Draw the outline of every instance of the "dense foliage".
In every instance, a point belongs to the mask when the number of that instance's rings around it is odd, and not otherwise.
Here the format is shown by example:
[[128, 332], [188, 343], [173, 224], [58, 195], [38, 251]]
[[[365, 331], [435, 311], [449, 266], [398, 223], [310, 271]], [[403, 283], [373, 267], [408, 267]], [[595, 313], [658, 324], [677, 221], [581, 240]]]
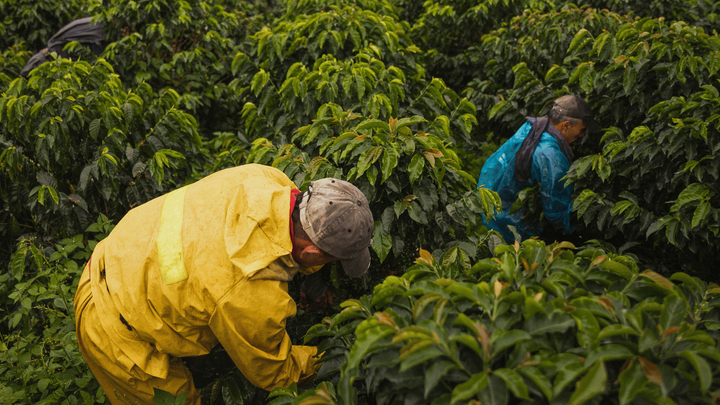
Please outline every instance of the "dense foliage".
[[[712, 265], [719, 245], [720, 96], [716, 82], [720, 68], [720, 37], [715, 30], [720, 5], [712, 0], [588, 1], [583, 5], [541, 0], [282, 0], [221, 0], [51, 1], [0, 0], [0, 397], [0, 403], [103, 403], [107, 400], [77, 351], [72, 298], [86, 259], [96, 244], [129, 209], [223, 168], [253, 162], [276, 166], [304, 189], [313, 179], [329, 176], [351, 180], [366, 194], [375, 218], [372, 267], [365, 279], [349, 279], [335, 263], [318, 276], [329, 288], [324, 301], [312, 303], [301, 276], [288, 287], [301, 309], [286, 326], [294, 343], [313, 340], [325, 353], [317, 387], [278, 389], [266, 401], [273, 403], [555, 403], [712, 403], [720, 395], [718, 339], [718, 278]], [[548, 240], [504, 241], [481, 225], [501, 205], [496, 193], [474, 186], [483, 161], [531, 115], [538, 115], [550, 100], [568, 93], [582, 95], [592, 106], [604, 130], [573, 146], [577, 158], [566, 179], [575, 186], [574, 210], [579, 229], [562, 244], [552, 232], [541, 235]], [[269, 394], [252, 387], [218, 346], [208, 357], [186, 360], [205, 403], [264, 404]], [[17, 77], [24, 64], [64, 24], [87, 15], [106, 25], [105, 50], [97, 58], [75, 43], [67, 45], [84, 60], [65, 59], [56, 54], [25, 78]], [[539, 218], [537, 189], [520, 193], [515, 204], [529, 218]], [[157, 403], [181, 403], [185, 400], [157, 392]]]
[[117, 220], [132, 207], [143, 203], [183, 183], [188, 173], [187, 169], [198, 153], [202, 143], [193, 117], [177, 108], [178, 94], [170, 88], [158, 96], [146, 82], [126, 92], [109, 64], [101, 59], [92, 65], [84, 61], [72, 62], [66, 59], [59, 59], [54, 62], [44, 64], [34, 71], [30, 80], [15, 79], [0, 99], [0, 113], [4, 118], [0, 124], [0, 143], [3, 147], [0, 157], [0, 167], [3, 171], [0, 190], [4, 204], [2, 215], [7, 231], [15, 236], [30, 232], [48, 232], [58, 237], [83, 232], [101, 213]]
[[717, 344], [720, 309], [720, 289], [683, 273], [675, 273], [670, 280], [650, 270], [641, 271], [633, 258], [604, 251], [594, 242], [577, 249], [568, 242], [546, 245], [536, 240], [495, 247], [495, 257], [473, 262], [458, 247], [433, 255], [422, 249], [415, 264], [402, 277], [390, 277], [374, 288], [373, 294], [341, 303], [343, 311], [308, 330], [306, 341], [320, 337], [319, 349], [326, 351], [318, 378], [335, 381], [304, 392], [290, 389], [275, 389], [273, 405], [296, 403], [339, 404], [371, 403], [386, 404], [422, 403], [443, 404], [465, 403], [470, 399], [493, 404], [522, 403], [574, 404], [587, 403], [688, 404], [713, 403], [720, 383], [711, 370], [720, 362]]

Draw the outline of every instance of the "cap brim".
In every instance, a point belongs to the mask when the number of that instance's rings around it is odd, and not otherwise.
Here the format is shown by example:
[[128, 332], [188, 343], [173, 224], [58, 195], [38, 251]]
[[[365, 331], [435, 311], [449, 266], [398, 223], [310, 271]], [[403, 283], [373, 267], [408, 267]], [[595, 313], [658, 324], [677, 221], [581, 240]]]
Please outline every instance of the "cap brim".
[[341, 260], [342, 265], [345, 273], [352, 277], [360, 277], [366, 273], [369, 268], [371, 259], [370, 254], [369, 248], [362, 250], [359, 255], [353, 258]]

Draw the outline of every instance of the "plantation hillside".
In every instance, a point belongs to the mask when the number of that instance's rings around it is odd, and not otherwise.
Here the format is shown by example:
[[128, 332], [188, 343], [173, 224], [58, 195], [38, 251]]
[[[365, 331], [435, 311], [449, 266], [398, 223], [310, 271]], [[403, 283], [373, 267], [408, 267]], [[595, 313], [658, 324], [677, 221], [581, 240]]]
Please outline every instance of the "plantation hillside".
[[[94, 248], [130, 209], [226, 168], [255, 162], [282, 170], [303, 191], [315, 179], [330, 177], [351, 181], [365, 194], [374, 217], [371, 270], [360, 279], [349, 278], [335, 261], [313, 276], [297, 275], [288, 285], [299, 312], [285, 324], [294, 344], [317, 345], [323, 364], [313, 384], [263, 391], [251, 385], [219, 345], [207, 356], [184, 359], [205, 404], [715, 404], [720, 398], [720, 291], [717, 259], [720, 247], [720, 3], [712, 0], [589, 0], [577, 4], [550, 0], [203, 0], [0, 0], [0, 404], [110, 404], [82, 356], [77, 345], [73, 299], [82, 273]], [[575, 158], [564, 180], [574, 187], [572, 221], [577, 230], [567, 235], [554, 229], [543, 216], [538, 188], [522, 190], [513, 203], [527, 219], [546, 226], [540, 236], [525, 240], [506, 240], [482, 224], [502, 208], [498, 193], [476, 185], [483, 162], [531, 116], [538, 116], [549, 103], [565, 94], [579, 95], [590, 104], [603, 131], [572, 144]], [[99, 45], [76, 41], [48, 44], [59, 29], [84, 16], [103, 26], [104, 41]], [[181, 404], [186, 399], [158, 391], [156, 403]], [[32, 57], [45, 60], [24, 77], [20, 73]]]

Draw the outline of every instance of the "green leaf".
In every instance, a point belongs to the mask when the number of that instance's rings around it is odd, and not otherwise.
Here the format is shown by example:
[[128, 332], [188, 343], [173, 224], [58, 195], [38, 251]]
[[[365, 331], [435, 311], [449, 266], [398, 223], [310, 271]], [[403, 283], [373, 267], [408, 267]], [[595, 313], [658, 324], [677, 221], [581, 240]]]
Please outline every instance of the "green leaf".
[[670, 328], [675, 326], [679, 326], [685, 317], [687, 310], [687, 303], [676, 294], [671, 294], [663, 299], [663, 308], [660, 315], [660, 324], [665, 332]]
[[228, 379], [223, 383], [221, 392], [225, 405], [243, 405], [244, 401], [241, 390], [235, 380], [231, 378], [232, 379]]
[[694, 212], [692, 219], [691, 229], [697, 227], [707, 216], [712, 208], [708, 200], [701, 202], [697, 207]]
[[492, 334], [490, 342], [493, 348], [492, 356], [494, 357], [506, 349], [514, 346], [521, 342], [527, 341], [532, 339], [532, 336], [528, 333], [519, 329], [515, 329], [508, 331], [498, 328]]
[[263, 88], [267, 83], [269, 79], [269, 75], [264, 69], [260, 69], [260, 71], [255, 74], [252, 80], [251, 89], [254, 93], [256, 97], [259, 95]]
[[599, 361], [594, 364], [583, 378], [576, 384], [576, 388], [569, 401], [569, 405], [579, 405], [604, 392], [607, 380], [607, 373], [603, 362]]
[[451, 399], [451, 404], [460, 401], [468, 399], [474, 396], [486, 386], [488, 382], [488, 376], [486, 372], [482, 372], [473, 375], [468, 381], [458, 385], [453, 389]]
[[677, 354], [686, 359], [696, 371], [700, 384], [702, 394], [705, 395], [710, 387], [713, 379], [713, 373], [707, 361], [695, 352], [688, 350], [684, 350]]
[[688, 186], [679, 194], [675, 204], [671, 207], [669, 212], [672, 213], [679, 211], [683, 206], [691, 202], [702, 199], [708, 195], [710, 191], [707, 187], [699, 183], [693, 183]]
[[419, 344], [416, 350], [411, 349], [410, 351], [404, 353], [400, 363], [399, 371], [402, 373], [415, 366], [429, 361], [443, 355], [443, 351], [435, 345], [433, 341], [429, 340], [424, 342], [425, 346]]
[[626, 280], [630, 280], [634, 276], [632, 271], [626, 266], [616, 261], [606, 260], [601, 263], [599, 267], [606, 270], [619, 275]]
[[97, 139], [99, 133], [101, 122], [102, 121], [98, 118], [91, 121], [89, 125], [89, 132], [91, 136], [93, 139]]
[[698, 293], [704, 294], [706, 289], [701, 287], [696, 278], [689, 275], [683, 272], [676, 272], [671, 275], [670, 279], [680, 281], [693, 287], [695, 291], [700, 292]]
[[625, 335], [639, 336], [639, 332], [630, 326], [618, 324], [611, 324], [602, 329], [597, 336], [598, 341], [612, 337], [616, 336]]
[[380, 259], [380, 263], [384, 262], [385, 259], [390, 251], [392, 247], [392, 236], [388, 233], [384, 231], [383, 226], [381, 221], [375, 221], [374, 225], [374, 229], [372, 241], [372, 247]]
[[585, 365], [588, 366], [595, 364], [597, 362], [603, 362], [609, 360], [620, 360], [629, 358], [635, 355], [631, 350], [624, 346], [619, 344], [602, 345], [591, 352], [586, 358]]
[[620, 392], [619, 396], [620, 404], [623, 405], [631, 403], [638, 393], [643, 387], [647, 381], [645, 377], [641, 366], [638, 361], [632, 360], [630, 366], [621, 372], [618, 379], [620, 383]]
[[392, 173], [393, 169], [398, 166], [398, 153], [395, 149], [391, 147], [387, 147], [384, 151], [382, 159], [382, 174], [381, 185], [389, 178]]
[[522, 367], [518, 369], [518, 372], [524, 376], [532, 382], [540, 391], [546, 397], [548, 401], [551, 401], [553, 395], [552, 388], [552, 384], [544, 374], [538, 369], [535, 367], [530, 366], [526, 367]]
[[175, 397], [171, 394], [161, 389], [154, 387], [154, 396], [155, 404], [160, 405], [175, 405]]
[[527, 388], [522, 378], [516, 371], [506, 368], [501, 368], [493, 371], [493, 374], [499, 377], [504, 381], [505, 381], [506, 385], [516, 398], [530, 400]]
[[395, 130], [396, 132], [400, 129], [404, 127], [424, 122], [427, 122], [427, 120], [420, 116], [416, 115], [410, 118], [403, 118], [399, 120], [398, 121], [395, 126]]
[[27, 254], [28, 248], [27, 246], [21, 248], [12, 256], [11, 263], [11, 269], [15, 278], [20, 281], [24, 273], [25, 267], [25, 259]]
[[389, 133], [390, 129], [388, 122], [383, 121], [376, 119], [369, 119], [364, 121], [355, 127], [355, 131], [361, 131], [369, 129], [382, 129]]
[[564, 313], [557, 312], [553, 312], [548, 315], [540, 313], [529, 319], [526, 323], [524, 329], [533, 336], [540, 336], [551, 333], [565, 333], [567, 329], [575, 326], [575, 322], [572, 317]]
[[408, 167], [408, 171], [410, 175], [409, 178], [411, 185], [419, 178], [422, 173], [425, 163], [425, 159], [423, 154], [416, 153], [413, 157]]
[[370, 165], [374, 164], [378, 159], [383, 152], [383, 147], [379, 146], [375, 146], [364, 151], [360, 156], [358, 161], [357, 170], [357, 176], [360, 177], [367, 170]]
[[433, 363], [427, 370], [424, 375], [424, 398], [427, 399], [428, 395], [437, 385], [440, 381], [443, 376], [453, 369], [457, 367], [454, 363], [447, 361], [441, 360]]
[[590, 35], [589, 31], [587, 29], [581, 28], [575, 35], [568, 48], [567, 53], [568, 54], [572, 54], [574, 50], [579, 50], [579, 46], [584, 42], [583, 40], [589, 35]]

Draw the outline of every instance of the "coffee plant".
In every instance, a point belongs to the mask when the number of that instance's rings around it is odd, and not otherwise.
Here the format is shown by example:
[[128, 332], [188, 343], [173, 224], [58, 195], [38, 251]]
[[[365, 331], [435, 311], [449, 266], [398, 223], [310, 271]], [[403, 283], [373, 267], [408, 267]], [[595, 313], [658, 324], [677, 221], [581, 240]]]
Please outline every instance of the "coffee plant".
[[106, 24], [108, 43], [102, 56], [115, 67], [125, 87], [133, 87], [145, 81], [156, 90], [173, 89], [179, 94], [179, 106], [195, 115], [201, 126], [207, 132], [232, 130], [234, 113], [239, 102], [234, 88], [229, 88], [230, 76], [230, 64], [235, 48], [248, 32], [262, 24], [263, 15], [259, 13], [257, 18], [248, 16], [257, 12], [253, 6], [243, 2], [226, 2], [222, 1], [190, 2], [173, 0], [161, 1], [152, 0], [132, 1], [121, 0], [105, 3], [92, 9], [97, 21]]
[[[602, 140], [603, 153], [590, 155], [576, 161], [567, 176], [570, 182], [575, 182], [585, 187], [574, 202], [578, 215], [586, 224], [591, 222], [609, 238], [621, 231], [630, 243], [648, 238], [658, 247], [670, 245], [692, 253], [699, 262], [710, 260], [716, 254], [720, 227], [720, 216], [717, 207], [720, 203], [717, 199], [720, 160], [716, 157], [720, 141], [716, 120], [718, 116], [718, 91], [713, 85], [704, 85], [704, 91], [696, 93], [687, 99], [683, 97], [674, 97], [651, 108], [645, 125], [637, 127], [628, 136], [615, 126], [607, 130]], [[613, 186], [603, 185], [606, 181]]]
[[31, 52], [26, 50], [23, 44], [17, 44], [9, 47], [0, 53], [0, 91], [4, 91], [13, 79], [19, 76], [20, 71], [25, 65], [27, 61], [31, 56]]
[[[535, 77], [542, 77], [555, 66], [561, 66], [565, 63], [572, 64], [574, 59], [567, 58], [567, 51], [577, 32], [583, 29], [592, 35], [599, 35], [605, 32], [614, 32], [623, 24], [631, 21], [628, 17], [602, 10], [584, 9], [569, 7], [556, 13], [533, 13], [527, 12], [514, 18], [505, 26], [482, 36], [482, 43], [471, 47], [467, 51], [467, 57], [473, 69], [473, 79], [466, 90], [466, 95], [478, 108], [486, 113], [479, 117], [480, 122], [496, 131], [495, 138], [512, 136], [522, 122], [524, 115], [535, 115], [545, 103], [555, 98], [554, 94], [548, 89], [542, 87]], [[526, 108], [519, 96], [526, 98], [537, 97], [539, 93], [541, 97], [533, 108]], [[520, 69], [529, 71], [533, 74], [527, 77], [518, 73]]]
[[46, 43], [60, 28], [76, 19], [89, 16], [89, 9], [99, 1], [95, 0], [71, 0], [60, 2], [45, 0], [5, 0], [0, 3], [0, 50], [4, 50], [12, 45], [24, 42], [26, 47], [34, 53], [46, 47]]
[[719, 20], [718, 12], [720, 9], [720, 4], [712, 0], [684, 1], [673, 1], [663, 0], [641, 1], [605, 0], [592, 0], [583, 2], [592, 8], [607, 9], [622, 14], [629, 14], [640, 17], [663, 18], [670, 20], [684, 21], [691, 24], [705, 28], [711, 28]]
[[86, 236], [80, 234], [59, 240], [54, 244], [47, 244], [38, 239], [27, 239], [21, 241], [12, 257], [8, 271], [0, 275], [0, 308], [4, 319], [0, 327], [0, 402], [7, 404], [33, 403], [38, 404], [57, 404], [64, 403], [83, 404], [108, 403], [102, 390], [92, 375], [79, 350], [75, 334], [75, 316], [73, 308], [74, 295], [86, 262], [96, 244], [110, 232], [113, 226], [104, 216], [86, 229]]
[[[292, 144], [276, 146], [264, 138], [256, 139], [248, 157], [248, 162], [270, 164], [282, 170], [303, 189], [314, 179], [329, 177], [343, 178], [356, 184], [367, 197], [376, 220], [373, 238], [373, 248], [382, 263], [392, 249], [395, 257], [400, 257], [406, 244], [415, 247], [459, 244], [473, 257], [476, 253], [477, 238], [474, 231], [466, 232], [466, 220], [469, 229], [477, 230], [482, 225], [480, 214], [491, 216], [500, 208], [499, 198], [495, 192], [484, 189], [474, 191], [474, 179], [462, 170], [454, 151], [445, 140], [449, 135], [449, 120], [463, 113], [462, 109], [472, 106], [464, 100], [458, 100], [456, 111], [461, 110], [449, 118], [441, 115], [435, 122], [428, 123], [422, 117], [390, 118], [387, 122], [372, 118], [368, 119], [349, 111], [343, 111], [337, 104], [326, 104], [320, 108], [313, 124], [299, 128], [292, 140], [307, 148], [309, 153]], [[413, 131], [412, 127], [423, 125], [423, 130]], [[471, 242], [465, 242], [465, 236], [471, 237]]]
[[[648, 1], [590, 0], [582, 4], [537, 0], [350, 0], [224, 0], [49, 1], [0, 0], [0, 358], [0, 403], [57, 404], [108, 402], [77, 350], [71, 301], [82, 269], [94, 246], [129, 209], [218, 170], [251, 162], [277, 166], [303, 190], [312, 180], [328, 176], [351, 180], [367, 195], [375, 220], [371, 269], [362, 279], [350, 279], [335, 262], [312, 279], [298, 276], [287, 288], [298, 304], [298, 316], [285, 324], [294, 344], [318, 343], [323, 364], [314, 387], [283, 387], [269, 394], [250, 385], [219, 345], [208, 356], [184, 359], [205, 404], [543, 403], [710, 404], [720, 398], [717, 343], [720, 315], [713, 263], [720, 230], [718, 187], [720, 37], [716, 33], [718, 5], [714, 0]], [[589, 101], [604, 131], [572, 145], [577, 159], [565, 179], [574, 186], [578, 230], [558, 244], [552, 232], [508, 246], [482, 223], [502, 205], [496, 193], [475, 186], [483, 161], [530, 116], [538, 115], [551, 99], [571, 92]], [[27, 61], [61, 26], [86, 15], [105, 25], [106, 47], [98, 58], [72, 42], [25, 78], [17, 76]], [[525, 189], [512, 203], [529, 221], [543, 221], [537, 190]], [[157, 391], [157, 403], [182, 403], [184, 398]]]
[[495, 247], [494, 257], [474, 262], [458, 248], [432, 253], [422, 250], [415, 264], [401, 277], [390, 276], [369, 295], [343, 302], [342, 311], [310, 329], [305, 337], [306, 343], [319, 338], [319, 351], [324, 351], [318, 379], [327, 380], [311, 390], [301, 391], [296, 387], [274, 389], [269, 404], [350, 404], [361, 403], [402, 404], [407, 402], [441, 404], [467, 403], [470, 399], [493, 404], [524, 403], [571, 404], [591, 403], [684, 404], [714, 403], [720, 393], [720, 381], [715, 377], [720, 363], [717, 341], [719, 287], [683, 273], [675, 273], [670, 280], [650, 270], [641, 271], [635, 258], [606, 252], [592, 242], [578, 249], [568, 242], [547, 245], [539, 240]]
[[554, 1], [516, 0], [492, 0], [488, 1], [470, 0], [455, 1], [447, 0], [423, 2], [423, 10], [413, 25], [410, 36], [418, 45], [428, 53], [431, 74], [444, 79], [454, 88], [461, 88], [469, 82], [477, 68], [469, 62], [468, 49], [481, 43], [485, 34], [499, 27], [499, 23], [505, 21], [504, 17], [522, 14], [524, 10], [549, 11], [554, 10]]
[[178, 95], [172, 88], [157, 95], [146, 82], [126, 92], [110, 65], [101, 59], [91, 66], [88, 62], [59, 59], [42, 65], [32, 73], [29, 79], [16, 78], [0, 98], [0, 144], [2, 148], [0, 155], [0, 193], [3, 201], [2, 214], [5, 231], [15, 236], [31, 232], [64, 236], [82, 232], [100, 213], [117, 220], [131, 208], [184, 183], [191, 174], [191, 162], [196, 164], [202, 143], [193, 117], [177, 109]]

